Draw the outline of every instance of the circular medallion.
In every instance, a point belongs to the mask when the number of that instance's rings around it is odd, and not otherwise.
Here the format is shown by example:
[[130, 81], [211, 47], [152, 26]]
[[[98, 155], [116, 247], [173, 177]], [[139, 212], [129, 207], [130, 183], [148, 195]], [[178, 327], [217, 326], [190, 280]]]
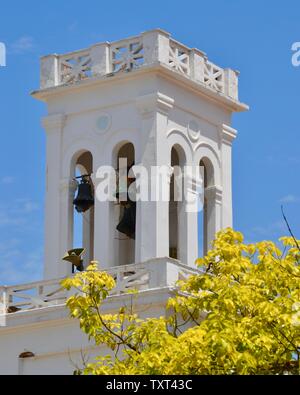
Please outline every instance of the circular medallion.
[[111, 116], [107, 114], [103, 114], [99, 116], [98, 117], [96, 121], [96, 132], [100, 134], [105, 133], [110, 129], [111, 125]]

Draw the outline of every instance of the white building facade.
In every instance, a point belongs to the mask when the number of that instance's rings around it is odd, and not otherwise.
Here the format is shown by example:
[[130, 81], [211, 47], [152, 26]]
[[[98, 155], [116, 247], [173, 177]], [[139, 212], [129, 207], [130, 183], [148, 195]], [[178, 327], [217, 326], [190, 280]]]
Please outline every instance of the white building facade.
[[118, 158], [125, 157], [129, 164], [140, 165], [149, 170], [157, 165], [169, 168], [190, 166], [203, 168], [204, 208], [201, 223], [197, 212], [188, 212], [185, 201], [177, 203], [160, 199], [137, 201], [135, 239], [121, 236], [116, 229], [121, 213], [121, 207], [114, 202], [95, 199], [95, 205], [83, 215], [82, 244], [85, 249], [84, 266], [91, 260], [99, 260], [101, 268], [110, 272], [117, 280], [117, 288], [103, 308], [112, 311], [129, 298], [121, 293], [133, 287], [140, 290], [137, 307], [146, 316], [164, 315], [165, 302], [172, 293], [176, 281], [196, 271], [194, 263], [199, 256], [199, 228], [202, 233], [203, 246], [200, 250], [206, 252], [217, 231], [232, 226], [232, 143], [238, 133], [231, 126], [231, 114], [249, 109], [238, 98], [238, 73], [230, 69], [223, 69], [209, 61], [204, 52], [189, 48], [171, 38], [167, 32], [157, 29], [118, 42], [97, 44], [84, 50], [62, 55], [52, 55], [41, 58], [41, 88], [31, 95], [47, 104], [48, 114], [42, 121], [47, 137], [47, 173], [44, 281], [13, 287], [0, 287], [3, 310], [0, 314], [0, 374], [71, 374], [76, 364], [80, 365], [81, 350], [92, 357], [102, 351], [94, 348], [80, 332], [78, 322], [70, 320], [65, 305], [67, 294], [60, 289], [59, 280], [72, 274], [72, 265], [61, 260], [67, 250], [74, 248], [74, 210], [73, 201], [76, 185], [73, 177], [90, 173], [94, 191], [102, 180], [96, 174], [102, 166], [118, 167]]

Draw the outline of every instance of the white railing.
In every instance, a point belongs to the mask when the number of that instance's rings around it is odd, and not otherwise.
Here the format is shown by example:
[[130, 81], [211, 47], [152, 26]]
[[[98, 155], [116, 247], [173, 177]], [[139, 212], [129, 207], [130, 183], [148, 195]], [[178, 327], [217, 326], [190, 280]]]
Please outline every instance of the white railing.
[[169, 53], [169, 66], [177, 71], [187, 75], [189, 76], [190, 74], [190, 52], [189, 48], [186, 47], [174, 40], [170, 40]]
[[141, 290], [148, 289], [150, 284], [150, 270], [144, 265], [130, 265], [123, 267], [117, 267], [116, 269], [106, 270], [115, 280], [116, 286], [111, 293], [111, 295], [116, 295], [128, 292], [130, 290]]
[[79, 51], [59, 57], [59, 81], [61, 84], [65, 84], [77, 82], [92, 77], [91, 68], [91, 61], [92, 63], [91, 57], [89, 51]]
[[169, 34], [158, 29], [147, 32], [135, 37], [111, 43], [101, 43], [84, 50], [62, 55], [51, 55], [41, 58], [41, 89], [62, 85], [69, 85], [96, 77], [110, 76], [119, 73], [132, 71], [147, 66], [162, 65], [210, 89], [237, 100], [238, 96], [238, 73], [228, 69], [223, 69], [209, 61], [204, 53], [196, 49], [191, 49], [171, 38]]
[[143, 43], [140, 37], [129, 40], [125, 40], [111, 45], [111, 68], [112, 72], [127, 71], [141, 67], [144, 63], [144, 58]]
[[225, 74], [224, 69], [223, 69], [216, 65], [208, 61], [207, 60], [204, 64], [204, 81], [205, 85], [220, 92], [224, 93], [225, 91]]
[[[199, 273], [199, 271], [188, 267], [175, 260], [168, 258], [160, 258], [140, 264], [135, 264], [117, 267], [107, 270], [107, 271], [115, 280], [116, 286], [112, 292], [110, 297], [125, 294], [130, 290], [142, 291], [147, 290], [166, 287], [174, 287], [177, 281], [187, 278], [189, 275]], [[41, 281], [23, 285], [3, 287], [0, 287], [0, 316], [21, 312], [30, 311], [42, 308], [64, 305], [70, 293], [63, 289], [60, 284], [62, 279], [54, 279], [56, 280]]]
[[0, 290], [0, 303], [2, 307], [2, 314], [7, 314], [14, 313], [19, 311], [36, 309], [39, 308], [52, 306], [65, 303], [66, 297], [66, 291], [60, 287], [60, 280], [51, 280], [49, 281], [42, 281], [23, 285], [3, 287]]

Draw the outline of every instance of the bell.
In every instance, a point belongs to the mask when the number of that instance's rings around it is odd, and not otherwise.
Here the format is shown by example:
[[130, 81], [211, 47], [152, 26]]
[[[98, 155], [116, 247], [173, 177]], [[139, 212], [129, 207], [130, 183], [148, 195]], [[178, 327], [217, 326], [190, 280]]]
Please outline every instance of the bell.
[[79, 249], [74, 249], [67, 252], [67, 254], [61, 259], [63, 260], [72, 263], [74, 269], [75, 266], [76, 267], [78, 271], [84, 271], [82, 256], [85, 251], [85, 249], [81, 248], [77, 248]]
[[79, 213], [83, 213], [90, 209], [94, 204], [94, 198], [93, 193], [92, 186], [88, 178], [86, 177], [81, 177], [81, 182], [78, 187], [78, 192], [77, 196], [74, 200], [73, 203], [75, 206], [77, 212]]
[[131, 201], [129, 201], [124, 207], [124, 212], [123, 217], [116, 229], [121, 233], [125, 234], [127, 236], [131, 239], [135, 239], [136, 218], [136, 203]]

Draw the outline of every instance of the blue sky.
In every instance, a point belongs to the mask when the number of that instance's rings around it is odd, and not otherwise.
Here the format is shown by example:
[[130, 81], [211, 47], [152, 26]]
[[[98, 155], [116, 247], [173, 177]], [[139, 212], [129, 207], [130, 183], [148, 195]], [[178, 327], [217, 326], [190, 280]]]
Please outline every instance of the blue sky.
[[294, 233], [300, 238], [299, 210], [300, 206], [300, 156], [299, 149], [300, 79], [300, 69], [291, 65], [291, 45], [300, 39], [300, 2], [291, 0], [285, 2], [225, 0], [205, 1], [200, 0], [172, 1], [117, 1], [112, 2], [91, 0], [85, 4], [80, 1], [53, 0], [41, 2], [30, 0], [25, 2], [11, 0], [0, 5], [0, 41], [7, 45], [7, 68], [0, 67], [0, 128], [1, 132], [0, 179], [0, 284], [12, 284], [34, 280], [42, 278], [43, 256], [43, 214], [45, 179], [45, 137], [39, 121], [45, 113], [45, 106], [30, 97], [29, 92], [39, 87], [39, 56], [53, 52], [62, 53], [86, 47], [96, 42], [117, 40], [153, 28], [160, 27], [170, 32], [174, 38], [191, 47], [197, 47], [207, 53], [210, 60], [222, 66], [240, 70], [240, 98], [252, 107], [250, 112], [234, 115], [233, 126], [240, 132], [234, 146], [233, 169], [234, 217], [235, 228], [243, 232], [248, 240], [274, 239], [287, 233], [281, 217], [280, 206], [283, 202]]

